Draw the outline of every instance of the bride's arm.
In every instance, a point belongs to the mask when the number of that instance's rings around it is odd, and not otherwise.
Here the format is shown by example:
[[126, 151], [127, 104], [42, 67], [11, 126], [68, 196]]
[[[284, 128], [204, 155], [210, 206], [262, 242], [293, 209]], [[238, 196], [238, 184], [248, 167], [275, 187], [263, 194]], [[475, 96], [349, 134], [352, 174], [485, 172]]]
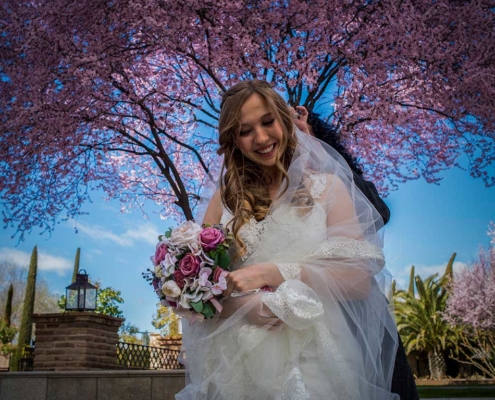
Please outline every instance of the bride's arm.
[[203, 220], [203, 224], [207, 224], [212, 225], [220, 223], [222, 215], [221, 199], [220, 190], [217, 190], [211, 199], [208, 206]]
[[[334, 264], [335, 268], [324, 268], [324, 273], [329, 281], [338, 286], [343, 300], [361, 300], [367, 298], [371, 284], [371, 278], [376, 268], [369, 268], [367, 264], [375, 262], [366, 258], [358, 259], [346, 258], [346, 256], [330, 251], [332, 240], [338, 239], [342, 242], [348, 241], [348, 246], [353, 245], [357, 248], [362, 248], [364, 253], [376, 255], [378, 260], [382, 255], [379, 249], [362, 239], [362, 228], [357, 217], [353, 202], [348, 190], [341, 180], [332, 175], [328, 175], [326, 187], [320, 200], [323, 204], [332, 196], [332, 205], [327, 216], [327, 225], [332, 235], [326, 243], [322, 243], [318, 251], [312, 258], [317, 259], [320, 266], [326, 262]], [[298, 263], [264, 263], [253, 265], [239, 270], [229, 276], [229, 288], [226, 292], [227, 296], [231, 290], [246, 291], [265, 286], [277, 287], [287, 280], [296, 279], [312, 286], [307, 270], [312, 268]]]

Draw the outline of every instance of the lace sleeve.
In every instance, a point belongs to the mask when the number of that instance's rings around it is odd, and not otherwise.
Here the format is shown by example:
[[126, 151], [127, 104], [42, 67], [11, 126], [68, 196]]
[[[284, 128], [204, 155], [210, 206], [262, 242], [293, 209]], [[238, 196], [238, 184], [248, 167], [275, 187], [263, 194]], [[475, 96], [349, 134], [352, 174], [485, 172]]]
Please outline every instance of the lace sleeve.
[[301, 278], [301, 266], [297, 263], [278, 263], [274, 265], [276, 265], [280, 273], [284, 279], [285, 281], [293, 279], [300, 280]]
[[311, 194], [314, 199], [319, 199], [325, 190], [327, 185], [327, 175], [325, 174], [313, 174], [309, 176], [310, 180], [310, 187], [309, 189]]
[[[305, 329], [311, 326], [323, 313], [323, 306], [315, 292], [307, 285], [301, 281], [301, 265], [297, 263], [277, 263], [277, 267], [285, 281], [273, 292], [265, 293], [262, 298], [263, 303], [278, 317], [288, 325], [295, 329]], [[384, 258], [382, 250], [378, 247], [368, 242], [344, 237], [333, 237], [319, 245], [311, 255], [311, 258], [327, 259], [338, 258], [365, 259], [373, 261], [377, 270], [371, 272], [376, 273], [384, 266]]]
[[300, 330], [308, 328], [314, 324], [324, 313], [323, 306], [315, 292], [307, 285], [300, 281], [291, 280], [282, 283], [275, 292], [267, 292], [263, 294], [262, 299], [263, 303], [279, 318], [286, 324], [295, 329]]
[[[384, 255], [382, 249], [368, 242], [344, 237], [332, 237], [318, 246], [311, 255], [312, 258], [341, 258], [364, 259], [373, 261], [379, 270], [384, 266], [385, 262]], [[301, 280], [301, 266], [297, 263], [275, 263], [278, 269], [285, 281], [294, 279]]]
[[382, 249], [364, 240], [358, 240], [341, 236], [329, 238], [318, 246], [311, 256], [315, 258], [347, 258], [373, 261], [379, 271], [385, 264], [384, 255]]

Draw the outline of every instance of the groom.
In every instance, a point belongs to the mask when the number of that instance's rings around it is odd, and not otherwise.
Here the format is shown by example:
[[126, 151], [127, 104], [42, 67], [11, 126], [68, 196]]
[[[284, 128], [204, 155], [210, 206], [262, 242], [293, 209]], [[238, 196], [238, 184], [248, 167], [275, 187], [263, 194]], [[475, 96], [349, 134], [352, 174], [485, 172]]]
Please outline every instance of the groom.
[[[380, 196], [374, 184], [370, 181], [366, 181], [363, 177], [363, 172], [356, 160], [347, 150], [341, 142], [341, 138], [333, 126], [320, 119], [318, 115], [312, 112], [308, 112], [304, 107], [296, 106], [294, 112], [294, 121], [296, 125], [300, 130], [312, 135], [333, 147], [347, 162], [352, 171], [355, 184], [373, 205], [382, 217], [384, 225], [387, 224], [390, 218], [390, 210]], [[404, 350], [400, 335], [398, 335], [398, 347], [396, 355], [392, 380], [392, 393], [399, 394], [401, 400], [419, 400], [418, 394], [414, 378]]]

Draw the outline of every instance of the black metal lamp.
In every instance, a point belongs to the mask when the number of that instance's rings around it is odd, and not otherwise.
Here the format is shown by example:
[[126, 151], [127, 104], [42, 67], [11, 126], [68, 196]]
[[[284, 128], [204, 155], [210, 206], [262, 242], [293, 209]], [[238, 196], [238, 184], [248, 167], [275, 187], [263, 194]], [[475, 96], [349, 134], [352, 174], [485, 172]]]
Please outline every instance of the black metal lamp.
[[66, 298], [65, 311], [93, 311], [96, 309], [97, 287], [89, 283], [85, 269], [80, 269], [76, 276], [76, 281], [66, 287]]

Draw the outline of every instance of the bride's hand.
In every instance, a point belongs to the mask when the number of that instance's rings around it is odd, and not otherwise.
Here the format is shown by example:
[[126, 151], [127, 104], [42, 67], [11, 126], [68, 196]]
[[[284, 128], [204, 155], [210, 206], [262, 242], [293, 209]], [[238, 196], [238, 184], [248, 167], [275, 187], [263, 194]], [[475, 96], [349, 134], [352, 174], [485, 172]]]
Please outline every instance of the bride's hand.
[[240, 292], [245, 292], [256, 289], [259, 289], [267, 285], [266, 281], [260, 268], [260, 264], [255, 264], [230, 272], [226, 277], [227, 285], [227, 289], [223, 291], [223, 296], [228, 297], [233, 291]]
[[255, 264], [230, 272], [226, 277], [227, 289], [223, 291], [223, 297], [229, 297], [232, 291], [241, 292], [245, 292], [266, 287], [270, 287], [277, 288], [284, 280], [277, 266], [272, 263], [262, 263], [260, 264]]
[[242, 316], [246, 318], [250, 324], [261, 327], [265, 326], [267, 329], [271, 330], [280, 326], [283, 321], [278, 318], [262, 301], [263, 292], [259, 292], [254, 294], [248, 294], [238, 297], [229, 297], [222, 302], [223, 308], [219, 318], [229, 318], [238, 312], [240, 317]]

